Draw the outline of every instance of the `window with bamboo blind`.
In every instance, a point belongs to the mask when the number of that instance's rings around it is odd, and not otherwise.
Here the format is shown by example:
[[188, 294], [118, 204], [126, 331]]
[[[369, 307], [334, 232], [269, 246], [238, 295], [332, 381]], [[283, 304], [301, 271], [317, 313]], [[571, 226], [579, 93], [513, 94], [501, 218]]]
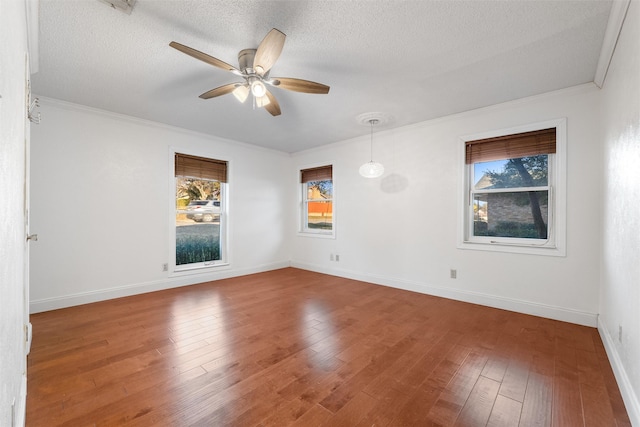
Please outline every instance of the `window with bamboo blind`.
[[333, 169], [332, 165], [324, 165], [300, 170], [301, 200], [300, 218], [301, 218], [300, 232], [315, 236], [330, 237], [334, 236], [335, 229], [334, 224], [333, 178]]
[[555, 255], [563, 255], [566, 211], [564, 157], [566, 142], [566, 119], [561, 119], [540, 124], [518, 127], [509, 132], [499, 131], [495, 135], [487, 134], [463, 138], [465, 174], [463, 223], [459, 248], [480, 249]]
[[173, 267], [175, 271], [188, 270], [196, 268], [207, 268], [225, 264], [226, 252], [226, 213], [225, 198], [226, 184], [228, 180], [228, 166], [227, 161], [181, 153], [174, 153], [175, 188], [176, 206], [175, 241], [175, 261]]
[[175, 153], [175, 175], [196, 178], [205, 179], [222, 182], [227, 182], [227, 162], [219, 160], [183, 154], [179, 153]]
[[503, 159], [528, 157], [537, 155], [552, 154], [556, 152], [556, 128], [549, 128], [540, 130], [489, 138], [478, 140], [466, 141], [465, 146], [465, 158], [467, 164]]

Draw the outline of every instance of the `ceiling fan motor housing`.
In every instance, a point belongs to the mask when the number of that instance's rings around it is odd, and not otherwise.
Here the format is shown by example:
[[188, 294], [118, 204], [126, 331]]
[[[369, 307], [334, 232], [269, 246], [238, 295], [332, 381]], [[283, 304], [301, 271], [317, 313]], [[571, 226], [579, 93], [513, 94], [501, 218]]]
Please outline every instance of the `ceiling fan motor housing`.
[[238, 56], [238, 60], [240, 71], [246, 74], [252, 74], [255, 72], [253, 69], [254, 58], [257, 51], [257, 49], [244, 49], [239, 52]]

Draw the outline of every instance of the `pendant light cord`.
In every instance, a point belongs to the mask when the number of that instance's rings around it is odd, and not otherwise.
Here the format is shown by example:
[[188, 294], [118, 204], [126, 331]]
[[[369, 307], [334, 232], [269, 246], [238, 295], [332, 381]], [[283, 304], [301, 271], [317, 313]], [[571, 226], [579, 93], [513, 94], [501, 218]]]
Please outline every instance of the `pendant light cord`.
[[370, 132], [370, 161], [362, 165], [359, 170], [360, 175], [366, 178], [375, 178], [379, 177], [384, 173], [384, 169], [383, 165], [373, 160], [373, 128], [375, 124], [379, 123], [379, 120], [371, 118], [368, 121], [371, 127]]
[[375, 119], [370, 119], [369, 122], [371, 126], [370, 133], [370, 153], [371, 157], [370, 159], [370, 163], [373, 163], [373, 130], [374, 124], [377, 124], [379, 120]]

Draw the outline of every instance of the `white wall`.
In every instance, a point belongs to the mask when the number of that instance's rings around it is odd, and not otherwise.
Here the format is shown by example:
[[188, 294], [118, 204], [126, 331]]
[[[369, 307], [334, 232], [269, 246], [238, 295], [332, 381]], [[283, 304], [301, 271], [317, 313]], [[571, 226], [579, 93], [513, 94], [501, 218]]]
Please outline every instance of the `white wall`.
[[[632, 1], [629, 8], [603, 88], [603, 110], [601, 122], [604, 128], [604, 153], [603, 246], [602, 271], [599, 312], [599, 328], [604, 340], [633, 425], [640, 425], [640, 208], [640, 2]], [[623, 329], [619, 340], [619, 327]]]
[[[288, 155], [247, 145], [53, 100], [41, 99], [42, 123], [32, 130], [31, 180], [32, 184], [32, 229], [39, 234], [39, 240], [31, 249], [31, 311], [35, 312], [99, 300], [288, 266], [290, 249], [287, 242], [286, 226], [292, 215], [287, 208], [292, 202], [282, 184], [287, 179], [290, 160]], [[173, 251], [170, 232], [175, 215], [172, 210], [170, 147], [229, 161], [229, 267], [219, 267], [209, 273], [183, 276], [162, 272], [162, 264], [170, 262]]]
[[[370, 180], [358, 176], [358, 167], [369, 159], [369, 129], [363, 126], [361, 138], [293, 155], [294, 167], [325, 161], [334, 164], [336, 216], [336, 240], [299, 237], [293, 229], [292, 262], [295, 266], [412, 290], [595, 326], [598, 309], [598, 289], [600, 245], [598, 202], [601, 196], [601, 150], [599, 141], [598, 90], [594, 85], [585, 85], [565, 90], [389, 131], [380, 130], [374, 134], [374, 160], [382, 162], [386, 169], [382, 178]], [[561, 257], [501, 253], [457, 249], [462, 154], [460, 136], [567, 117], [568, 140], [567, 219], [567, 256]], [[340, 254], [340, 262], [330, 261], [330, 253]], [[457, 279], [448, 278], [452, 268], [457, 269]], [[292, 194], [297, 195], [298, 187], [292, 187]]]
[[[27, 49], [25, 1], [3, 1], [0, 4], [0, 206], [0, 281], [0, 426], [23, 425], [24, 419], [26, 384], [23, 380], [26, 364], [24, 327], [26, 314], [24, 279], [25, 263], [24, 179], [25, 173], [25, 139], [27, 135], [25, 127], [25, 57]], [[15, 420], [12, 420], [12, 406], [15, 402]]]

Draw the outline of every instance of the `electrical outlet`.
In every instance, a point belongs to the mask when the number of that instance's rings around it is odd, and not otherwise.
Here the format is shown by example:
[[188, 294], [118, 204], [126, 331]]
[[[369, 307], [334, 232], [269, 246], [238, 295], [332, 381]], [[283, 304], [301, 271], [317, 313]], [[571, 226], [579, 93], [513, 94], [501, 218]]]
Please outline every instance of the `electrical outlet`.
[[163, 263], [162, 266], [162, 270], [163, 272], [167, 272], [168, 270], [168, 263]]
[[618, 339], [621, 344], [622, 342], [622, 327], [623, 326], [619, 325], [618, 335]]
[[337, 253], [335, 257], [336, 262], [339, 262], [340, 260], [339, 256]]
[[457, 278], [457, 270], [455, 269], [451, 269], [450, 272], [450, 278], [455, 279]]

